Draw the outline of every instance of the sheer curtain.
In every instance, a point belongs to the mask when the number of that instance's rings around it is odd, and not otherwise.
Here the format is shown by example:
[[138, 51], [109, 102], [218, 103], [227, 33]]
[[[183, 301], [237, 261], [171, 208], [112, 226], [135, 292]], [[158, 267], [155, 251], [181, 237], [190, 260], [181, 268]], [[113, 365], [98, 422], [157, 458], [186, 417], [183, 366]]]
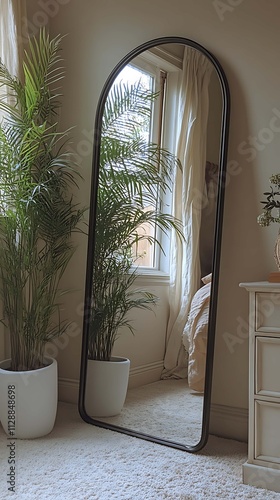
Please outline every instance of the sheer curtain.
[[[14, 76], [20, 76], [19, 69], [19, 63], [22, 56], [23, 48], [22, 43], [18, 43], [18, 40], [21, 40], [21, 29], [23, 16], [25, 15], [25, 0], [2, 0], [0, 6], [0, 58]], [[5, 358], [4, 331], [4, 327], [1, 323], [0, 330], [0, 359]], [[0, 99], [6, 98], [7, 90], [5, 87], [0, 85]], [[2, 118], [0, 111], [0, 122]]]
[[206, 146], [209, 96], [208, 95], [208, 88], [213, 67], [211, 62], [200, 52], [189, 47], [185, 47], [179, 102], [177, 154], [182, 163], [182, 171], [178, 171], [176, 175], [173, 197], [173, 207], [174, 215], [182, 221], [185, 241], [181, 243], [174, 233], [171, 238], [170, 263], [170, 312], [167, 333], [167, 343], [162, 378], [187, 378], [187, 354], [182, 342], [182, 335], [187, 319], [191, 300], [200, 285], [199, 238], [201, 215], [205, 185]]
[[[6, 0], [1, 2], [0, 9], [0, 58], [8, 68], [12, 75], [21, 76], [19, 70], [19, 62], [22, 58], [23, 50], [24, 50], [22, 40], [22, 23], [23, 19], [26, 14], [26, 5], [25, 0]], [[1, 86], [1, 96], [5, 95], [5, 89]]]

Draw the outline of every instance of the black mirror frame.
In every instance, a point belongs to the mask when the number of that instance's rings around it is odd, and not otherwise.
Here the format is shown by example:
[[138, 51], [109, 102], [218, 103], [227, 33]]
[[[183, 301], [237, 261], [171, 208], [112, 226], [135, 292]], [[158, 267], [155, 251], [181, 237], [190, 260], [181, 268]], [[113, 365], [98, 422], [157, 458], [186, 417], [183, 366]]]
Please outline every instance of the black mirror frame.
[[[171, 36], [154, 39], [140, 45], [127, 54], [115, 67], [106, 81], [100, 96], [97, 108], [95, 122], [92, 167], [91, 193], [89, 215], [88, 250], [87, 255], [82, 344], [81, 355], [80, 378], [78, 408], [80, 416], [85, 422], [102, 428], [107, 429], [184, 451], [191, 452], [196, 452], [202, 449], [207, 443], [209, 432], [210, 410], [215, 339], [220, 258], [221, 250], [224, 196], [225, 192], [230, 106], [229, 86], [224, 72], [216, 57], [195, 41], [182, 37]], [[220, 82], [223, 102], [223, 109], [221, 129], [218, 194], [214, 243], [214, 251], [212, 281], [212, 288], [210, 302], [205, 380], [203, 413], [202, 420], [202, 431], [200, 440], [195, 446], [190, 446], [146, 434], [94, 419], [88, 415], [85, 409], [85, 395], [89, 330], [90, 310], [92, 290], [92, 284], [94, 253], [96, 215], [101, 133], [102, 117], [106, 100], [113, 81], [126, 64], [144, 51], [156, 46], [171, 43], [175, 43], [189, 46], [202, 52], [212, 63], [217, 73]]]

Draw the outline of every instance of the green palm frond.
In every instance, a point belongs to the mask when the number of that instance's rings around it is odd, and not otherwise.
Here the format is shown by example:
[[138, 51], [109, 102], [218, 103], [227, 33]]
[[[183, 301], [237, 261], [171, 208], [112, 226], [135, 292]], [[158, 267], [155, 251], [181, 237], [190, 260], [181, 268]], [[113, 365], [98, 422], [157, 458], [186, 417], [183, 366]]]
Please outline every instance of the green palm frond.
[[[160, 247], [164, 252], [158, 235], [158, 230], [167, 233], [173, 228], [182, 239], [181, 223], [172, 216], [164, 211], [163, 195], [172, 189], [174, 171], [181, 166], [179, 160], [167, 150], [147, 141], [140, 133], [140, 124], [146, 127], [150, 118], [151, 103], [157, 98], [157, 94], [149, 93], [143, 89], [141, 82], [131, 85], [126, 85], [121, 82], [113, 87], [107, 99], [104, 110], [101, 142], [99, 180], [95, 242], [95, 253], [92, 287], [92, 308], [89, 345], [89, 358], [94, 359], [110, 359], [113, 346], [123, 328], [127, 328], [133, 333], [133, 325], [127, 314], [134, 308], [153, 309], [158, 300], [156, 296], [148, 291], [136, 288], [135, 283], [138, 273], [134, 265], [137, 257], [133, 253], [133, 249], [142, 239]], [[138, 230], [143, 224], [158, 228], [154, 235], [140, 234]]]
[[136, 135], [139, 128], [139, 118], [143, 123], [143, 120], [148, 122], [150, 115], [150, 104], [157, 98], [158, 94], [146, 90], [142, 85], [141, 80], [132, 85], [128, 84], [121, 81], [118, 85], [113, 86], [107, 98], [102, 120], [102, 137], [106, 137], [120, 139], [120, 137], [131, 139], [131, 137]]
[[109, 258], [104, 261], [100, 261], [96, 262], [96, 269], [93, 293], [93, 300], [91, 322], [91, 330], [92, 334], [89, 346], [89, 357], [92, 359], [99, 359], [106, 360], [110, 359], [112, 349], [121, 328], [126, 327], [133, 333], [133, 327], [130, 320], [127, 319], [127, 315], [130, 310], [135, 308], [150, 309], [157, 301], [157, 297], [146, 291], [132, 288], [137, 276], [135, 271], [131, 273], [131, 261], [129, 257], [119, 256], [120, 258], [113, 259]]
[[51, 40], [45, 29], [41, 29], [38, 40], [34, 37], [29, 44], [28, 51], [25, 51], [25, 60], [23, 64], [23, 68], [25, 80], [25, 108], [27, 119], [38, 119], [43, 122], [56, 113], [59, 103], [57, 100], [59, 93], [55, 92], [54, 85], [64, 77], [64, 70], [60, 65], [62, 61], [58, 53], [62, 38], [59, 35]]
[[69, 130], [60, 132], [55, 118], [60, 106], [57, 86], [65, 74], [59, 53], [62, 36], [51, 39], [45, 29], [41, 29], [38, 36], [30, 39], [23, 64], [24, 81], [22, 82], [12, 76], [1, 61], [0, 66], [0, 85], [7, 87], [7, 97], [0, 101], [0, 109], [5, 115], [0, 127], [0, 235], [1, 239], [0, 258], [1, 295], [6, 323], [10, 333], [11, 347], [12, 369], [33, 369], [42, 365], [45, 344], [53, 338], [63, 333], [68, 323], [61, 320], [59, 299], [65, 291], [60, 289], [60, 282], [75, 250], [71, 238], [73, 232], [80, 230], [80, 225], [85, 210], [75, 203], [71, 191], [81, 177], [73, 156], [67, 149], [69, 142]]

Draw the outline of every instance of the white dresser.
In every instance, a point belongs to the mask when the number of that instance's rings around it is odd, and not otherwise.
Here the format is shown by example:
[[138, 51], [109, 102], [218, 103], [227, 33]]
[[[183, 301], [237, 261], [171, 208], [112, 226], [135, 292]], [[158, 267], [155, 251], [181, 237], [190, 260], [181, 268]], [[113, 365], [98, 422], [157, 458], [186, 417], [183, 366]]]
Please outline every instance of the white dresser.
[[249, 293], [249, 409], [248, 460], [243, 466], [243, 483], [280, 492], [280, 283], [260, 282], [253, 283], [241, 283], [240, 286], [245, 288]]

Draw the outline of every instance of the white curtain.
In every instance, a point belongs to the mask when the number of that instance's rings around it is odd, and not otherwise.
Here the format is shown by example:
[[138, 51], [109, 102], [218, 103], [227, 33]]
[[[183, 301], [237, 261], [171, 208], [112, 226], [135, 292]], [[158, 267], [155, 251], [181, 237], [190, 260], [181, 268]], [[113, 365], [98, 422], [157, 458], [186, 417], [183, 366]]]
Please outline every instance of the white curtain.
[[208, 105], [208, 88], [213, 65], [202, 53], [189, 47], [185, 47], [179, 103], [177, 154], [182, 163], [182, 171], [177, 171], [173, 196], [173, 205], [174, 215], [182, 221], [185, 240], [182, 244], [174, 233], [171, 239], [170, 264], [170, 313], [167, 334], [167, 345], [162, 378], [187, 378], [187, 353], [182, 343], [182, 335], [187, 319], [191, 300], [200, 285], [199, 236], [205, 186], [206, 143], [207, 137]]
[[[0, 57], [3, 62], [8, 68], [12, 75], [20, 76], [19, 63], [22, 57], [23, 49], [22, 41], [19, 44], [19, 40], [22, 40], [21, 33], [22, 21], [25, 14], [25, 0], [1, 0], [0, 7]], [[2, 359], [6, 356], [5, 352], [4, 337], [4, 327], [1, 323], [0, 330], [0, 359]], [[0, 86], [0, 99], [7, 95], [7, 90], [4, 86]], [[2, 118], [0, 111], [0, 122]], [[2, 309], [1, 304], [0, 309]]]
[[[19, 62], [22, 58], [24, 47], [23, 48], [22, 26], [24, 17], [26, 13], [25, 0], [2, 0], [0, 6], [0, 57], [12, 75], [21, 76], [19, 69]], [[6, 92], [6, 88], [0, 88], [1, 94], [3, 96]]]

